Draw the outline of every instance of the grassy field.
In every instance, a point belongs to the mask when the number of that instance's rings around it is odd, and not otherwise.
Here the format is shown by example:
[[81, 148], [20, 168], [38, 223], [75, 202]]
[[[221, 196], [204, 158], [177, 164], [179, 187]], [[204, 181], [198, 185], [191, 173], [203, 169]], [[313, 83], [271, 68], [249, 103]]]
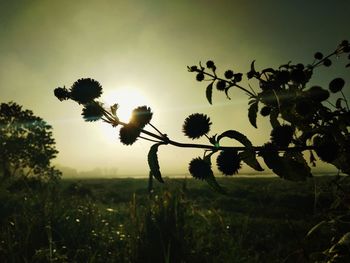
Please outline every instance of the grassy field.
[[57, 184], [46, 185], [36, 181], [26, 180], [2, 184], [0, 191], [0, 254], [1, 262], [316, 262], [312, 255], [329, 247], [331, 238], [329, 230], [305, 237], [309, 230], [316, 224], [328, 216], [336, 199], [330, 176], [310, 180], [306, 183], [287, 182], [278, 178], [221, 178], [218, 182], [227, 189], [227, 196], [216, 192], [203, 182], [191, 179], [167, 179], [164, 185], [155, 183], [153, 194], [149, 195], [147, 188], [148, 179], [65, 179]]

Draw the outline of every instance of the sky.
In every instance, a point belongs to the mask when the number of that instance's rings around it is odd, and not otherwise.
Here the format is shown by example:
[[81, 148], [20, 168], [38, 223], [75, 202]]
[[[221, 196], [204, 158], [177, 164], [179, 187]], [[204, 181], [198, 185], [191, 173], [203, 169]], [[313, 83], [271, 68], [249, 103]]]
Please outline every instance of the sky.
[[[198, 112], [210, 116], [212, 123], [210, 135], [232, 129], [242, 132], [256, 145], [261, 145], [269, 139], [270, 126], [264, 118], [258, 117], [258, 130], [251, 126], [247, 120], [248, 97], [238, 90], [230, 91], [231, 100], [227, 100], [223, 93], [213, 92], [213, 105], [209, 105], [205, 97], [205, 84], [197, 82], [194, 74], [187, 72], [187, 66], [194, 65], [201, 61], [214, 60], [221, 75], [228, 69], [244, 73], [249, 71], [251, 60], [256, 59], [256, 68], [276, 67], [289, 61], [311, 63], [315, 52], [320, 51], [326, 53], [334, 50], [341, 40], [350, 38], [350, 2], [346, 0], [330, 1], [261, 1], [257, 0], [249, 1], [228, 0], [222, 1], [193, 0], [163, 1], [158, 0], [138, 1], [78, 0], [74, 1], [34, 0], [0, 0], [0, 102], [15, 101], [44, 119], [52, 126], [59, 154], [53, 162], [59, 167], [69, 167], [78, 171], [105, 171], [121, 175], [148, 175], [147, 152], [152, 143], [139, 140], [132, 146], [121, 145], [118, 138], [118, 130], [100, 122], [88, 123], [81, 118], [81, 107], [72, 101], [59, 102], [53, 95], [53, 90], [60, 86], [70, 87], [77, 79], [89, 77], [98, 80], [103, 87], [102, 101], [119, 103], [122, 111], [139, 104], [149, 106], [154, 113], [152, 124], [172, 139], [181, 142], [208, 143], [203, 139], [192, 141], [181, 133], [182, 125], [188, 115]], [[200, 150], [184, 149], [171, 146], [164, 146], [159, 149], [159, 161], [163, 174], [186, 174], [190, 160], [204, 153]], [[331, 80], [330, 74], [335, 73], [349, 80], [349, 71], [334, 69], [321, 69], [315, 74], [314, 83], [323, 86]], [[244, 165], [242, 172], [253, 172]], [[318, 168], [331, 169], [320, 164]]]

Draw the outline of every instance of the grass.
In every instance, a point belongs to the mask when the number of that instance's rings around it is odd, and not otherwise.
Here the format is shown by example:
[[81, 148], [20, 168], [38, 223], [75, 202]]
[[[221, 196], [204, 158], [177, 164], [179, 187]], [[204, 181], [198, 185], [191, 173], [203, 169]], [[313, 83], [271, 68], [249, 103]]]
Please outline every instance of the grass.
[[147, 190], [147, 179], [91, 179], [81, 180], [65, 179], [58, 183], [48, 185], [30, 180], [3, 183], [0, 189], [0, 254], [1, 262], [307, 262], [308, 255], [326, 249], [330, 244], [329, 232], [318, 233], [316, 239], [305, 238], [307, 232], [316, 224], [325, 217], [335, 197], [330, 182], [332, 178], [324, 177], [302, 183], [294, 183], [275, 178], [220, 178], [218, 182], [227, 188], [228, 195], [218, 194], [203, 182], [191, 179], [167, 179], [165, 185], [155, 184], [154, 193], [150, 197]]

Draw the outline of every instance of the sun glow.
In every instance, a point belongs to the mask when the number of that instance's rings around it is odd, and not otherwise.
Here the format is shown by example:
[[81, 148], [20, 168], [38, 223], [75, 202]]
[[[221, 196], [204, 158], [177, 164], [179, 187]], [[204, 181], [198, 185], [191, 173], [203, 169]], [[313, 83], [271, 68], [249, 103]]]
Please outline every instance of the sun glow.
[[[140, 90], [126, 87], [114, 90], [106, 90], [103, 95], [101, 101], [104, 102], [104, 106], [107, 108], [115, 104], [118, 104], [117, 116], [121, 121], [126, 123], [130, 120], [133, 109], [137, 108], [139, 106], [145, 106], [143, 105], [151, 106], [147, 98]], [[103, 124], [103, 134], [109, 137], [115, 137], [115, 129], [107, 124]]]

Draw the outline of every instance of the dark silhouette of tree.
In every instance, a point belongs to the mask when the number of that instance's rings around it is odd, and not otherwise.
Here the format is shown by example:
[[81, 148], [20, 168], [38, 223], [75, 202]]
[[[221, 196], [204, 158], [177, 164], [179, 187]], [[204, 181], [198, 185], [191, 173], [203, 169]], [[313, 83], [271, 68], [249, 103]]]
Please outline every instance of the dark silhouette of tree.
[[39, 177], [45, 179], [52, 179], [59, 178], [60, 172], [50, 165], [50, 161], [55, 157], [58, 152], [55, 147], [55, 142], [52, 136], [52, 127], [39, 117], [35, 116], [31, 110], [24, 110], [21, 106], [13, 102], [0, 104], [0, 160], [1, 170], [3, 178], [7, 178], [17, 176], [23, 176], [27, 177], [32, 176]]

